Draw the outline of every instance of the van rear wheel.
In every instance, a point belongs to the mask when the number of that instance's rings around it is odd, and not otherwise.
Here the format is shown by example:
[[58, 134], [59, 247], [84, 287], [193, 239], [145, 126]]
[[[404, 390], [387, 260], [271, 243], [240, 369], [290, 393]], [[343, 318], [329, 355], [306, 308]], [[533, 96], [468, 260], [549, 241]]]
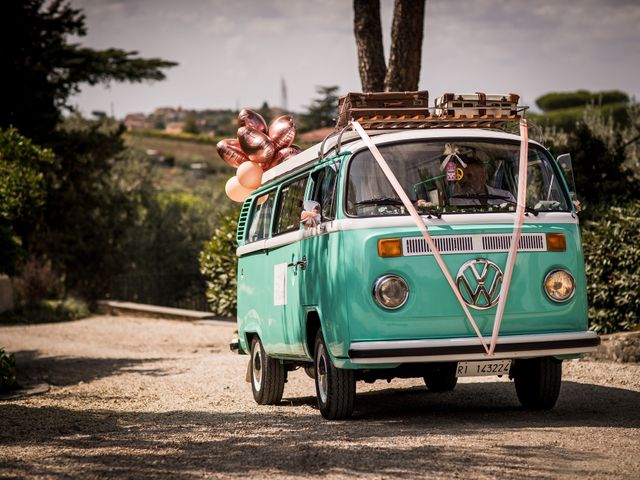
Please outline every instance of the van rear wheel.
[[517, 360], [513, 374], [516, 391], [519, 400], [524, 408], [537, 410], [546, 409], [551, 409], [555, 404], [558, 398], [561, 386], [562, 366], [562, 361], [556, 359], [552, 357], [545, 357], [521, 360]]
[[250, 364], [251, 382], [253, 395], [256, 402], [261, 405], [273, 405], [279, 403], [282, 399], [285, 381], [286, 381], [286, 371], [284, 366], [280, 361], [269, 356], [265, 351], [259, 338], [254, 337], [251, 344], [251, 355]]
[[322, 331], [318, 330], [315, 341], [314, 356], [315, 382], [318, 405], [323, 417], [330, 420], [349, 418], [353, 412], [355, 400], [355, 376], [352, 370], [336, 368], [332, 362], [323, 339]]

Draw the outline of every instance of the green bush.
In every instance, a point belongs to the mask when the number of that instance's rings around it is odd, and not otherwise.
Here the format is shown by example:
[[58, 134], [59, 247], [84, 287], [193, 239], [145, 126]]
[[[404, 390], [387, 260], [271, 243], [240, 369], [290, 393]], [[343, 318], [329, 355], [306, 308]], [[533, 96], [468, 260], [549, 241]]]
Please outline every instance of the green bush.
[[235, 211], [220, 217], [218, 224], [211, 239], [205, 243], [199, 258], [200, 262], [200, 271], [207, 279], [207, 298], [211, 309], [216, 315], [227, 316], [236, 316], [237, 263], [236, 250], [237, 245], [236, 234], [238, 212]]
[[0, 348], [0, 392], [8, 390], [16, 384], [16, 363], [14, 355], [6, 352], [3, 348]]
[[600, 219], [588, 222], [584, 225], [582, 238], [584, 247], [587, 287], [590, 305], [589, 312], [592, 329], [600, 333], [608, 333], [636, 329], [640, 323], [640, 200], [636, 200], [622, 207], [612, 207], [602, 214]]
[[57, 322], [81, 319], [90, 315], [90, 311], [86, 303], [73, 297], [60, 300], [44, 300], [35, 304], [28, 304], [20, 306], [11, 311], [3, 312], [0, 316], [0, 323], [46, 323]]

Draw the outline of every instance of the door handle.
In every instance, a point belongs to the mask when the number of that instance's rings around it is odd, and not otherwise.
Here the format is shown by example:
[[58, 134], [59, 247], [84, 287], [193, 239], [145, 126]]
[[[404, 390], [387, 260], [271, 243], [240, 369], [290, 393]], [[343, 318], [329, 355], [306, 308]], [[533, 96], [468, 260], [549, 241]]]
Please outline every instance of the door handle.
[[286, 265], [289, 267], [294, 267], [294, 268], [296, 272], [299, 265], [301, 269], [304, 270], [306, 269], [307, 261], [306, 256], [303, 256], [301, 260], [296, 262], [293, 262]]

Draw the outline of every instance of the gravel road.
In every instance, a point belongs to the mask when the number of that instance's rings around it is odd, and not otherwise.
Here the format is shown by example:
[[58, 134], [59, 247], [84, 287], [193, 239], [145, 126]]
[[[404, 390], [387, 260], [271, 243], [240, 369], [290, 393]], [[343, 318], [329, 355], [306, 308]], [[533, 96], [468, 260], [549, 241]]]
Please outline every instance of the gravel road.
[[17, 354], [22, 383], [47, 381], [52, 387], [48, 393], [12, 401], [0, 401], [0, 478], [173, 478], [177, 479], [242, 477], [405, 478], [640, 478], [640, 365], [579, 361], [565, 362], [563, 386], [557, 406], [550, 412], [521, 411], [512, 383], [502, 378], [463, 379], [454, 392], [430, 394], [419, 380], [380, 381], [372, 385], [359, 383], [355, 415], [351, 421], [326, 422], [316, 409], [313, 383], [301, 370], [290, 374], [282, 404], [274, 407], [256, 406], [245, 378], [247, 357], [229, 353], [227, 345], [236, 327], [230, 323], [211, 321], [194, 322], [104, 316], [66, 323], [0, 327], [0, 344]]

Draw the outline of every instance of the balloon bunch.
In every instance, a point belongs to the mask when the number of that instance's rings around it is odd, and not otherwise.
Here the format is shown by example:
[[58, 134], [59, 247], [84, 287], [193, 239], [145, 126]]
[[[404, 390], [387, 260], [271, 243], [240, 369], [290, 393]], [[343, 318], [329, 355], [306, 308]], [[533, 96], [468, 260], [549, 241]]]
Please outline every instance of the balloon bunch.
[[237, 139], [225, 139], [217, 143], [217, 151], [221, 158], [228, 164], [237, 169], [236, 175], [228, 180], [225, 186], [225, 192], [230, 199], [236, 202], [242, 202], [248, 197], [250, 193], [261, 185], [263, 172], [281, 163], [288, 158], [301, 152], [301, 148], [293, 144], [296, 132], [296, 127], [293, 118], [287, 115], [278, 117], [268, 126], [261, 115], [251, 110], [244, 109], [239, 112], [238, 121]]

